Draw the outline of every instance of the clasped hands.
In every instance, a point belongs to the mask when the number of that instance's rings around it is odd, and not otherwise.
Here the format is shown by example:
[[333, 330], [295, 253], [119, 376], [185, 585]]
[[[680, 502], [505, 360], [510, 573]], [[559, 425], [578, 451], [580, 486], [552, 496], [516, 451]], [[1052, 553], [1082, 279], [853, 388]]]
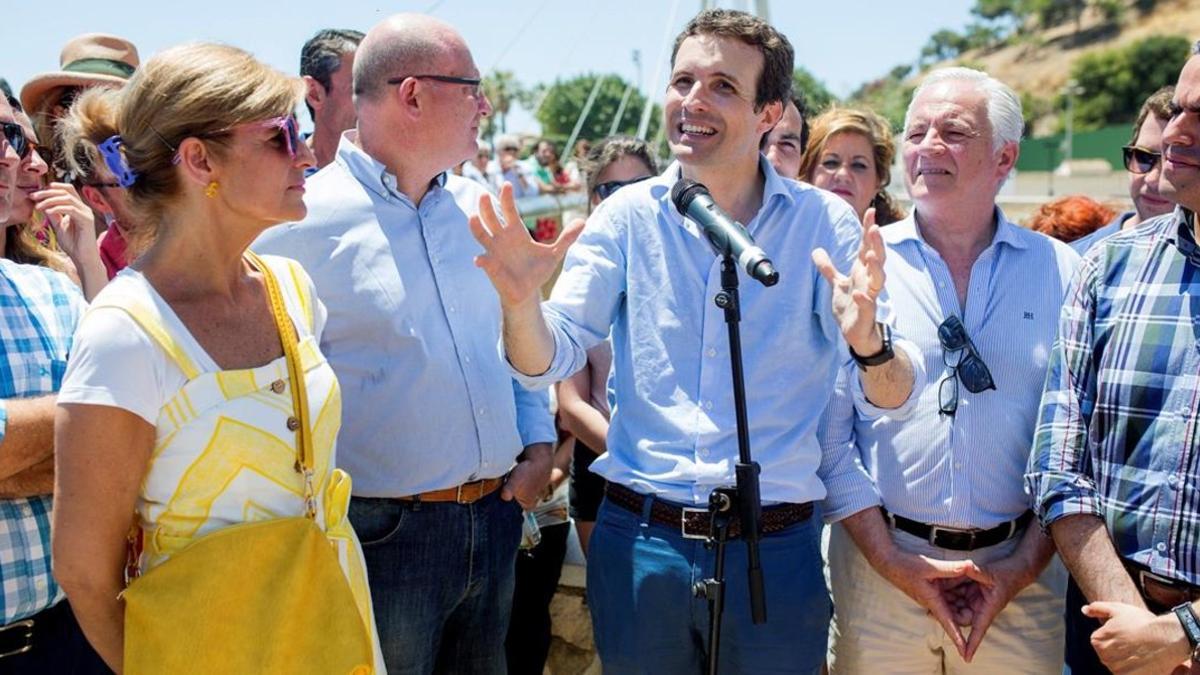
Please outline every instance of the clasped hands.
[[983, 566], [970, 560], [954, 561], [938, 560], [919, 555], [897, 551], [888, 565], [888, 579], [927, 610], [949, 636], [963, 659], [969, 662], [973, 659], [991, 624], [1012, 598], [1031, 581], [1029, 566], [1011, 557]]

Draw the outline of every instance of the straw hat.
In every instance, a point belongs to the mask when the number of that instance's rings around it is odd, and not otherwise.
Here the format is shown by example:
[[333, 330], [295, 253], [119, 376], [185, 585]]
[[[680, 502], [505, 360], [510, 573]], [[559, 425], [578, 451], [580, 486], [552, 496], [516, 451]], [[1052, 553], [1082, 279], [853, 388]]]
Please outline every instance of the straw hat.
[[56, 91], [63, 87], [122, 86], [133, 73], [139, 64], [137, 48], [129, 41], [113, 35], [92, 33], [78, 36], [70, 40], [64, 47], [60, 56], [60, 71], [37, 75], [28, 81], [22, 89], [20, 97], [22, 105], [30, 114], [41, 112], [42, 106], [58, 101]]

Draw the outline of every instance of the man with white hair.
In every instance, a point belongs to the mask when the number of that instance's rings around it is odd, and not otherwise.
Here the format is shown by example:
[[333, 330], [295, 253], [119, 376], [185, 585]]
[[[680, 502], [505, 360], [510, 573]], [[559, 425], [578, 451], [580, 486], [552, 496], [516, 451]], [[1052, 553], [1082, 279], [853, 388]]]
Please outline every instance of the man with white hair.
[[[903, 149], [906, 183], [914, 204], [913, 215], [884, 229], [888, 288], [896, 308], [897, 328], [922, 351], [923, 387], [900, 410], [880, 410], [852, 387], [839, 386], [821, 431], [826, 450], [853, 442], [872, 481], [830, 490], [826, 518], [843, 522], [832, 534], [829, 558], [836, 615], [831, 637], [831, 672], [871, 672], [886, 663], [888, 673], [962, 672], [1058, 672], [1062, 663], [1062, 615], [1065, 574], [1060, 564], [1050, 565], [1053, 543], [1033, 522], [1023, 480], [1048, 360], [1065, 291], [1079, 257], [1066, 245], [1013, 224], [995, 204], [995, 196], [1016, 162], [1023, 125], [1019, 99], [1007, 86], [981, 72], [961, 67], [934, 71], [916, 91], [906, 116]], [[915, 556], [928, 560], [972, 560], [961, 578], [938, 581], [941, 598], [914, 593], [910, 567], [898, 564]], [[954, 621], [938, 620], [948, 607]]]

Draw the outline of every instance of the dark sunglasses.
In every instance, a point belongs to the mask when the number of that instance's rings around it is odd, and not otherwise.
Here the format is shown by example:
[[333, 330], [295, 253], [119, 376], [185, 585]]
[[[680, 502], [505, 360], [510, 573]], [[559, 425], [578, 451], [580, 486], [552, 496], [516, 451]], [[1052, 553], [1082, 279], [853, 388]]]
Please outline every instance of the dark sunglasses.
[[633, 184], [652, 178], [650, 174], [626, 181], [608, 181], [598, 184], [593, 188], [593, 192], [602, 200], [606, 199], [622, 187]]
[[1125, 167], [1130, 173], [1139, 174], [1145, 174], [1150, 172], [1161, 160], [1162, 155], [1158, 152], [1154, 152], [1134, 145], [1127, 145], [1122, 148], [1123, 154], [1123, 162]]
[[[939, 406], [942, 414], [953, 416], [956, 412], [959, 398], [958, 383], [960, 378], [964, 387], [971, 393], [977, 393], [996, 388], [989, 370], [967, 334], [965, 328], [957, 316], [951, 315], [938, 326], [939, 341], [943, 350], [943, 363], [952, 369], [939, 385]], [[950, 362], [950, 354], [961, 354], [954, 364]]]
[[23, 160], [27, 158], [31, 152], [32, 148], [21, 126], [14, 122], [2, 122], [0, 126], [3, 132], [3, 136], [9, 146], [10, 145], [18, 156]]
[[482, 80], [479, 78], [468, 78], [452, 76], [429, 74], [414, 75], [395, 77], [388, 79], [387, 83], [391, 85], [399, 85], [409, 78], [416, 79], [424, 79], [447, 83], [465, 85], [473, 88], [472, 93], [473, 96], [478, 96]]

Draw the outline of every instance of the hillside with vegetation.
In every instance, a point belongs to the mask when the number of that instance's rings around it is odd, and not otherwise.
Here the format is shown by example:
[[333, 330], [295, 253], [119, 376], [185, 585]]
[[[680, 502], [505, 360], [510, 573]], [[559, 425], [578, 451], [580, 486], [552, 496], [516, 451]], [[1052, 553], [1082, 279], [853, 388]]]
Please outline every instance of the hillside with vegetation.
[[972, 23], [959, 32], [945, 29], [934, 32], [914, 62], [897, 65], [878, 80], [866, 83], [850, 96], [848, 102], [870, 106], [885, 115], [898, 131], [902, 125], [904, 109], [923, 72], [935, 66], [962, 65], [983, 69], [1010, 85], [1022, 95], [1030, 136], [1057, 133], [1064, 125], [1069, 92], [1073, 97], [1075, 130], [1095, 129], [1114, 124], [1129, 124], [1142, 100], [1159, 87], [1173, 83], [1194, 39], [1200, 38], [1200, 3], [1195, 0], [976, 0]]

